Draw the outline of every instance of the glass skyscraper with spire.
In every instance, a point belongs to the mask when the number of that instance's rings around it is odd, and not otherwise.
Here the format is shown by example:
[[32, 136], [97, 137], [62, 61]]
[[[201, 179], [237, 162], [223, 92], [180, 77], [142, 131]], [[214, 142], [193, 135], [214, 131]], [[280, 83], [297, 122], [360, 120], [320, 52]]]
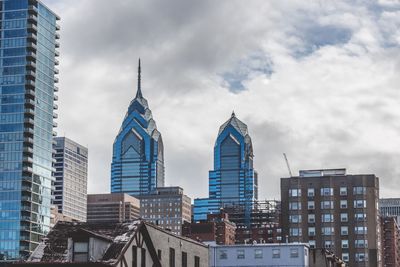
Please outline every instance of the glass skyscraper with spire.
[[141, 68], [139, 59], [138, 76], [138, 83], [136, 96], [131, 102], [128, 109], [119, 132], [113, 144], [113, 155], [111, 167], [111, 193], [127, 193], [133, 196], [147, 195], [158, 187], [164, 187], [164, 154], [163, 143], [161, 135], [157, 128], [147, 101], [142, 95], [141, 86]]
[[194, 204], [194, 221], [206, 220], [208, 213], [219, 213], [221, 208], [227, 208], [238, 207], [243, 208], [245, 214], [250, 215], [254, 202], [257, 198], [258, 191], [257, 184], [257, 174], [253, 167], [253, 151], [252, 142], [248, 132], [248, 127], [232, 113], [231, 118], [220, 127], [214, 149], [214, 170], [209, 172], [209, 198], [201, 199], [195, 199]]
[[57, 98], [54, 92], [58, 90], [55, 84], [59, 80], [54, 76], [59, 72], [56, 68], [59, 44], [57, 40], [59, 27], [56, 22], [60, 18], [39, 1], [35, 0], [4, 0], [0, 2], [1, 15], [0, 32], [1, 36], [0, 47], [0, 62], [1, 66], [0, 83], [0, 255], [0, 261], [16, 260], [26, 258], [31, 251], [35, 249], [42, 237], [50, 231], [50, 220], [51, 191], [53, 179], [52, 172], [53, 159], [52, 155], [53, 129], [56, 125], [53, 119], [58, 116], [52, 111], [58, 107], [54, 102]]

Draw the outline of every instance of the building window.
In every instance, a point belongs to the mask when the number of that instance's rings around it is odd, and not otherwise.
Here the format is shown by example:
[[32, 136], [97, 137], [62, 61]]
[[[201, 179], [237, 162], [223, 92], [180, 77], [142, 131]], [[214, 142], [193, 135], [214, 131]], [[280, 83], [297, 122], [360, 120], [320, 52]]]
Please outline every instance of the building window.
[[365, 213], [356, 213], [355, 216], [355, 220], [358, 221], [366, 221], [367, 218]]
[[300, 210], [301, 208], [301, 203], [299, 202], [289, 202], [289, 210]]
[[308, 214], [308, 223], [315, 223], [315, 214]]
[[225, 250], [220, 250], [219, 253], [219, 259], [227, 259], [227, 251]]
[[73, 261], [80, 262], [87, 262], [88, 260], [88, 242], [74, 242], [74, 246]]
[[169, 251], [169, 266], [171, 267], [175, 267], [175, 250], [172, 248], [170, 248]]
[[347, 187], [340, 187], [340, 196], [347, 196]]
[[299, 257], [299, 253], [298, 248], [293, 248], [291, 249], [290, 250], [290, 258], [297, 258]]
[[194, 267], [200, 267], [200, 257], [196, 256], [194, 258]]
[[315, 192], [314, 188], [308, 188], [307, 192], [307, 196], [310, 197], [314, 197], [315, 196]]
[[321, 188], [321, 196], [333, 196], [333, 188]]
[[158, 258], [161, 262], [162, 256], [162, 252], [159, 248], [157, 252]]
[[301, 228], [291, 228], [289, 229], [290, 235], [291, 236], [301, 236]]
[[321, 209], [333, 209], [334, 207], [333, 201], [322, 201], [321, 204]]
[[358, 248], [367, 248], [368, 246], [368, 241], [366, 240], [355, 240], [355, 247]]
[[273, 249], [272, 252], [272, 258], [280, 258], [280, 249]]
[[321, 229], [322, 235], [328, 236], [329, 235], [333, 235], [334, 233], [334, 227], [322, 227]]
[[290, 215], [289, 217], [289, 221], [292, 223], [301, 223], [301, 215]]
[[136, 246], [132, 246], [132, 267], [137, 267], [137, 248]]
[[312, 247], [312, 249], [316, 248], [316, 241], [314, 240], [309, 240], [309, 245], [311, 249]]
[[255, 249], [255, 259], [262, 259], [263, 257], [263, 253], [262, 249]]
[[346, 213], [341, 213], [340, 216], [340, 221], [343, 222], [348, 222], [348, 214]]
[[348, 262], [349, 260], [349, 253], [342, 253], [342, 257], [343, 261]]
[[141, 267], [146, 267], [146, 250], [147, 249], [143, 248], [141, 250]]
[[348, 240], [341, 240], [341, 247], [346, 249], [350, 247], [349, 246]]
[[353, 187], [353, 194], [356, 195], [365, 195], [366, 193], [366, 187]]
[[341, 235], [347, 236], [348, 234], [348, 226], [341, 226]]
[[300, 197], [301, 195], [301, 189], [290, 189], [289, 192], [289, 196], [292, 197]]
[[348, 200], [340, 200], [340, 208], [343, 209], [347, 209], [348, 208], [347, 201]]
[[366, 208], [366, 200], [354, 200], [354, 208]]
[[315, 202], [313, 201], [308, 201], [307, 206], [308, 210], [314, 210], [315, 208]]
[[245, 259], [245, 251], [241, 249], [239, 250], [237, 250], [237, 259]]
[[359, 227], [355, 227], [355, 234], [359, 234], [363, 235], [367, 234], [367, 228], [366, 226], [363, 226]]
[[309, 227], [308, 230], [308, 235], [311, 236], [315, 236], [316, 235], [315, 228], [316, 227]]
[[182, 252], [182, 267], [187, 267], [187, 253], [186, 252]]
[[324, 242], [324, 248], [329, 249], [333, 247], [333, 241], [329, 240], [325, 241]]
[[367, 255], [368, 254], [362, 253], [357, 253], [356, 252], [355, 257], [356, 262], [364, 262], [368, 260]]
[[334, 218], [333, 214], [322, 214], [321, 217], [321, 221], [326, 223], [329, 222], [334, 222]]

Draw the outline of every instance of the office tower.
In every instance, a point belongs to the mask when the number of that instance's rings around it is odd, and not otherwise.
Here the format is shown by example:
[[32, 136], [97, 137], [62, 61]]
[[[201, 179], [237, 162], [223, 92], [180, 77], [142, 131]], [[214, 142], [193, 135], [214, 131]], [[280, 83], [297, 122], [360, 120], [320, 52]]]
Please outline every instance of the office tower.
[[257, 200], [257, 174], [253, 168], [253, 149], [251, 139], [249, 135], [247, 125], [241, 121], [232, 113], [231, 118], [220, 127], [216, 142], [214, 148], [214, 170], [209, 172], [209, 198], [203, 199], [195, 199], [194, 206], [194, 221], [206, 220], [208, 213], [218, 213], [221, 208], [234, 207], [241, 207], [244, 211], [248, 220], [255, 200]]
[[139, 59], [138, 76], [138, 83], [136, 96], [131, 102], [119, 132], [113, 144], [113, 155], [111, 167], [111, 191], [114, 193], [127, 193], [133, 196], [138, 196], [147, 194], [156, 188], [164, 186], [164, 153], [161, 135], [157, 128], [147, 101], [142, 95], [141, 86], [141, 68]]
[[52, 155], [53, 129], [56, 125], [53, 119], [58, 116], [52, 112], [58, 107], [54, 102], [58, 99], [54, 92], [58, 90], [55, 84], [59, 80], [54, 76], [59, 72], [56, 68], [59, 44], [57, 40], [59, 38], [57, 21], [60, 18], [39, 1], [35, 0], [0, 0], [1, 16], [0, 30], [1, 34], [0, 50], [1, 54], [0, 94], [1, 98], [0, 106], [0, 211], [1, 215], [0, 224], [0, 261], [16, 260], [26, 258], [50, 229], [50, 217], [52, 177]]
[[378, 207], [379, 191], [379, 180], [374, 174], [362, 175], [346, 175], [346, 169], [331, 169], [327, 170], [319, 170], [301, 171], [298, 177], [281, 178], [282, 235], [289, 242], [308, 242], [312, 248], [326, 248], [348, 263], [351, 267], [370, 267], [381, 266], [381, 257], [380, 250], [381, 236]]
[[179, 187], [162, 187], [155, 190], [146, 195], [142, 195], [140, 198], [141, 204], [140, 214], [142, 219], [156, 224], [165, 229], [169, 229], [172, 233], [181, 235], [182, 225], [185, 221], [190, 222], [191, 220], [191, 199], [183, 193], [183, 189]]
[[400, 222], [400, 198], [383, 198], [379, 200], [379, 204], [380, 214], [385, 217], [392, 217], [392, 216], [396, 217], [396, 221], [399, 222]]
[[89, 194], [87, 197], [87, 222], [120, 222], [136, 220], [140, 217], [140, 200], [127, 194], [121, 193], [114, 193], [110, 194]]
[[57, 205], [59, 213], [76, 220], [82, 221], [86, 221], [87, 195], [88, 167], [88, 149], [68, 138], [64, 137], [56, 137], [54, 147], [55, 151], [55, 171], [54, 175], [56, 180], [55, 183], [55, 188], [53, 193], [54, 197], [53, 204]]

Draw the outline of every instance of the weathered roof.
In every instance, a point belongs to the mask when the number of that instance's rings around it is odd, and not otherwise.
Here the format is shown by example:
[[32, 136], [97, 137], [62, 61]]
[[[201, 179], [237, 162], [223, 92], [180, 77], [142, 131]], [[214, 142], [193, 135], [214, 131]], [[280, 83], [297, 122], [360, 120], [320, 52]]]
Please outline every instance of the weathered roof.
[[124, 248], [136, 233], [141, 223], [140, 219], [135, 221], [120, 223], [114, 223], [110, 222], [104, 223], [91, 223], [69, 222], [58, 222], [42, 242], [32, 254], [28, 261], [35, 262], [68, 262], [68, 238], [79, 235], [81, 236], [86, 234], [106, 241], [111, 242], [100, 261], [111, 264], [115, 263]]

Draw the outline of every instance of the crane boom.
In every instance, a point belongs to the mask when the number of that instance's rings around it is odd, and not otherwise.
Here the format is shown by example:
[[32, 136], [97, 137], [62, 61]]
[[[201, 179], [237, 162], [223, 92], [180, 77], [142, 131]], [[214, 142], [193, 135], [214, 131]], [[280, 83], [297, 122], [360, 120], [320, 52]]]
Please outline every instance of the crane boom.
[[290, 167], [286, 154], [287, 153], [283, 153], [284, 158], [289, 172], [290, 177], [293, 177]]

